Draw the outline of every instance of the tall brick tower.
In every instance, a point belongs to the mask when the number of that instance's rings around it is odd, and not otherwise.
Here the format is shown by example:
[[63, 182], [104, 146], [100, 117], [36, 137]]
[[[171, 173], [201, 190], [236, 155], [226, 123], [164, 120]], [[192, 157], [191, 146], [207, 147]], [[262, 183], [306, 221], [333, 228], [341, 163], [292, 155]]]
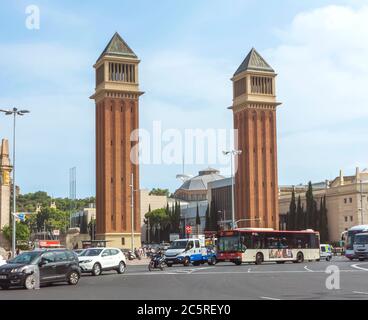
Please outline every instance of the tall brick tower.
[[[94, 65], [96, 72], [96, 85], [95, 94], [90, 98], [96, 101], [96, 231], [96, 238], [109, 241], [108, 245], [128, 248], [141, 246], [140, 235], [139, 184], [139, 173], [137, 141], [131, 141], [131, 135], [133, 131], [139, 128], [138, 120], [139, 98], [142, 93], [139, 89], [138, 78], [138, 65], [140, 61], [136, 55], [118, 33], [116, 32]], [[132, 189], [132, 179], [134, 189]]]
[[234, 127], [237, 131], [236, 141], [238, 150], [242, 150], [242, 154], [237, 156], [235, 162], [237, 170], [235, 176], [235, 220], [248, 219], [237, 223], [239, 227], [264, 227], [278, 229], [279, 212], [278, 205], [277, 145], [276, 126], [276, 107], [281, 104], [276, 102], [275, 87], [275, 72], [257, 51], [253, 48], [233, 76], [233, 105]]
[[2, 139], [0, 147], [0, 247], [6, 247], [9, 245], [1, 233], [1, 229], [6, 225], [10, 225], [11, 220], [10, 217], [10, 208], [11, 186], [12, 182], [10, 176], [12, 169], [9, 156], [9, 151], [8, 140]]

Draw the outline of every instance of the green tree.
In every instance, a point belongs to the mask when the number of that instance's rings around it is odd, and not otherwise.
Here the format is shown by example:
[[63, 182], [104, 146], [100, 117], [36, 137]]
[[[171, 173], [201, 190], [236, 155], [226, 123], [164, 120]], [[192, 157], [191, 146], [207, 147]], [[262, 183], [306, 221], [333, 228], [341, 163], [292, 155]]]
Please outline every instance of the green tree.
[[315, 223], [315, 203], [313, 193], [313, 189], [312, 184], [313, 183], [309, 182], [308, 187], [308, 189], [306, 193], [306, 203], [305, 222], [305, 228], [313, 228], [313, 227]]
[[326, 196], [324, 196], [321, 202], [320, 215], [320, 230], [319, 228], [320, 234], [321, 242], [326, 242], [329, 240], [328, 223], [327, 213], [326, 202]]
[[295, 189], [293, 189], [292, 194], [291, 201], [289, 207], [289, 211], [287, 217], [287, 230], [295, 230], [296, 226], [296, 211], [297, 209], [295, 195]]
[[168, 198], [169, 194], [170, 194], [168, 189], [153, 188], [150, 192], [149, 195], [162, 196], [167, 196]]
[[295, 222], [296, 220], [295, 226], [295, 230], [300, 230], [304, 228], [304, 210], [301, 203], [301, 198], [299, 194], [297, 204], [296, 217]]
[[205, 231], [211, 231], [210, 225], [211, 225], [210, 215], [209, 204], [207, 206], [205, 217]]
[[[30, 237], [30, 231], [28, 225], [23, 222], [16, 222], [16, 239], [19, 240], [28, 241]], [[7, 225], [3, 227], [2, 231], [5, 237], [10, 243], [12, 239], [12, 226]]]
[[216, 206], [214, 201], [211, 201], [210, 210], [210, 226], [211, 230], [209, 231], [218, 231], [218, 214]]

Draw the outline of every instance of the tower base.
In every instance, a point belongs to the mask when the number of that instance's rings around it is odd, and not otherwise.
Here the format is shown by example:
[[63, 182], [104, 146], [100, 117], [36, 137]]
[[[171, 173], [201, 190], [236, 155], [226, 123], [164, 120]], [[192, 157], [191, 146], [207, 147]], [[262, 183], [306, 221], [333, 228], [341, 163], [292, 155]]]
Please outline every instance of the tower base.
[[[106, 245], [106, 247], [113, 247], [125, 249], [132, 249], [131, 238], [132, 240], [132, 234], [130, 233], [109, 233], [107, 234], [97, 234], [96, 236], [96, 240], [104, 240], [108, 241]], [[141, 234], [139, 233], [135, 233], [134, 236], [134, 248], [138, 248], [142, 246], [141, 239]]]

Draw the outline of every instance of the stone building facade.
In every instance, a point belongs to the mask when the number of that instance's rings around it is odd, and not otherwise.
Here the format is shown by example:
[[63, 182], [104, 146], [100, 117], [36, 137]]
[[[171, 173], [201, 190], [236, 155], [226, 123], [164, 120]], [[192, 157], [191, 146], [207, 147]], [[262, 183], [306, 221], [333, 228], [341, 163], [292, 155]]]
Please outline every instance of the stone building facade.
[[[355, 175], [344, 176], [341, 170], [339, 176], [332, 180], [313, 185], [313, 194], [318, 206], [320, 205], [320, 199], [326, 196], [326, 203], [328, 223], [329, 240], [333, 242], [341, 240], [341, 233], [354, 226], [362, 224], [368, 224], [368, 203], [367, 199], [368, 189], [368, 169], [361, 170], [357, 167]], [[285, 186], [280, 188], [279, 204], [280, 212], [280, 220], [284, 220], [289, 208], [293, 188], [295, 189], [296, 199], [300, 196], [305, 209], [306, 201], [305, 195], [308, 186]], [[284, 228], [285, 224], [279, 227]]]

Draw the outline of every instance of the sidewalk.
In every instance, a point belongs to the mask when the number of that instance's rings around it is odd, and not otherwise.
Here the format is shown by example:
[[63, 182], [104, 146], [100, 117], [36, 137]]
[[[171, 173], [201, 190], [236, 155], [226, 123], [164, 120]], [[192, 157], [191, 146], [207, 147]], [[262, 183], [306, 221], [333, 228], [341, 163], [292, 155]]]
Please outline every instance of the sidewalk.
[[128, 260], [128, 259], [126, 260], [127, 262], [128, 267], [130, 265], [144, 265], [148, 266], [149, 263], [151, 259], [150, 258], [142, 257], [141, 260], [136, 259], [132, 260]]

